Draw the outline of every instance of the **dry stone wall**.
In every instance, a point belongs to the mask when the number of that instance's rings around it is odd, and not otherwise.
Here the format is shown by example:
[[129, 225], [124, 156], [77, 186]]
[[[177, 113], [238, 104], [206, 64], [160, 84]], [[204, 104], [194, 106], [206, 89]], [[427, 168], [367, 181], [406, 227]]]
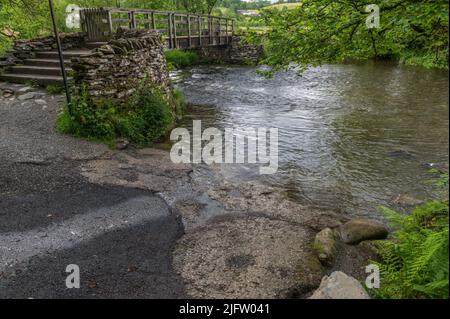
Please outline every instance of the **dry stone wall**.
[[71, 60], [74, 71], [76, 87], [85, 87], [94, 103], [99, 103], [106, 100], [111, 100], [121, 103], [134, 93], [145, 78], [170, 95], [170, 79], [164, 52], [164, 47], [159, 33], [152, 30], [131, 30], [119, 29], [114, 39], [88, 54]]

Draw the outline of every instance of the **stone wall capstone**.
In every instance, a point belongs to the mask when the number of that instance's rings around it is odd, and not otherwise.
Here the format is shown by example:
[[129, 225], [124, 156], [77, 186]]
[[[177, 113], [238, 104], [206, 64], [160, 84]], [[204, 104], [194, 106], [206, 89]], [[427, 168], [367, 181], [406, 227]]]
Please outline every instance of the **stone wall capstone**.
[[89, 54], [72, 59], [72, 65], [76, 87], [85, 87], [94, 104], [109, 100], [122, 103], [136, 91], [142, 81], [146, 79], [169, 95], [171, 91], [171, 84], [164, 52], [164, 46], [160, 34], [153, 30], [130, 30], [119, 28], [114, 38], [104, 45], [94, 50]]

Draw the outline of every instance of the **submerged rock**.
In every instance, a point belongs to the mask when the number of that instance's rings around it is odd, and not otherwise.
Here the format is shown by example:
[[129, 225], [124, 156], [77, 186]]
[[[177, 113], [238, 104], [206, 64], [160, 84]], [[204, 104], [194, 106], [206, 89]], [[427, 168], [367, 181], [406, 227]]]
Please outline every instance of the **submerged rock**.
[[363, 241], [368, 240], [381, 239], [385, 239], [388, 235], [388, 231], [386, 227], [382, 224], [372, 220], [364, 219], [356, 219], [350, 221], [339, 228], [339, 232], [340, 238], [344, 243], [349, 244], [358, 244]]
[[403, 150], [395, 150], [397, 151], [392, 151], [387, 153], [387, 156], [393, 158], [395, 158], [403, 160], [415, 160], [416, 158], [416, 156], [412, 154], [407, 151]]
[[320, 263], [311, 247], [311, 239], [315, 236], [309, 228], [283, 221], [260, 217], [243, 216], [207, 225], [187, 234], [180, 239], [174, 251], [173, 263], [175, 271], [185, 280], [185, 289], [191, 298], [285, 298], [293, 295], [304, 294], [318, 286], [323, 275]]
[[329, 228], [325, 228], [325, 229], [321, 231], [316, 235], [314, 243], [314, 249], [315, 249], [319, 259], [324, 266], [332, 267], [336, 256], [336, 244], [335, 235], [333, 230]]
[[177, 213], [181, 215], [185, 224], [185, 228], [191, 229], [197, 222], [200, 215], [201, 210], [205, 208], [206, 204], [201, 203], [197, 200], [190, 198], [192, 199], [186, 199], [177, 201], [174, 205], [174, 209]]
[[326, 276], [323, 278], [320, 286], [309, 299], [370, 299], [368, 294], [363, 287], [355, 278], [351, 277], [340, 271], [335, 271], [330, 276]]
[[404, 195], [400, 195], [395, 198], [394, 203], [395, 204], [402, 206], [415, 206], [419, 205], [423, 203], [424, 202], [420, 200], [411, 196], [403, 194]]
[[82, 165], [82, 174], [92, 183], [103, 185], [111, 185], [128, 187], [148, 190], [153, 192], [172, 191], [176, 189], [178, 184], [189, 179], [189, 174], [192, 170], [191, 165], [181, 164], [174, 164], [170, 159], [170, 155], [165, 151], [154, 149], [142, 149], [134, 151], [118, 152], [113, 152], [103, 157], [89, 161]]
[[253, 213], [262, 214], [269, 217], [296, 223], [310, 227], [317, 232], [325, 228], [336, 228], [349, 220], [346, 216], [330, 210], [311, 207], [302, 205], [289, 199], [283, 190], [252, 182], [236, 185], [228, 184], [211, 189], [208, 192], [209, 197], [223, 204], [226, 209], [232, 211], [243, 211]]

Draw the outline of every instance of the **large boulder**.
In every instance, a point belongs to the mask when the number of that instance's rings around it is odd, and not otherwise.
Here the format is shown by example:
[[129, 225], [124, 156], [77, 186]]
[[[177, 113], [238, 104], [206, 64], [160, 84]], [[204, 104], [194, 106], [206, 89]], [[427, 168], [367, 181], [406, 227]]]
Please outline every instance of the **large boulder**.
[[335, 271], [330, 276], [326, 276], [323, 278], [320, 286], [309, 299], [370, 299], [370, 297], [363, 287], [355, 278], [351, 277], [340, 271]]
[[366, 219], [355, 219], [350, 221], [339, 227], [339, 232], [340, 238], [344, 243], [349, 244], [358, 244], [363, 241], [368, 240], [385, 239], [388, 235], [388, 229], [382, 224], [378, 222], [372, 220]]
[[321, 265], [314, 252], [311, 248], [311, 242], [314, 235], [310, 228], [283, 221], [261, 217], [239, 216], [223, 216], [221, 221], [207, 224], [185, 234], [176, 245], [173, 255], [173, 265], [175, 270], [184, 281], [186, 291], [191, 298], [235, 299], [244, 298], [259, 299], [288, 298], [305, 294], [319, 285], [323, 274]]
[[316, 235], [314, 243], [314, 248], [317, 254], [320, 261], [324, 266], [331, 267], [334, 263], [336, 252], [336, 243], [334, 231], [329, 228], [325, 228]]

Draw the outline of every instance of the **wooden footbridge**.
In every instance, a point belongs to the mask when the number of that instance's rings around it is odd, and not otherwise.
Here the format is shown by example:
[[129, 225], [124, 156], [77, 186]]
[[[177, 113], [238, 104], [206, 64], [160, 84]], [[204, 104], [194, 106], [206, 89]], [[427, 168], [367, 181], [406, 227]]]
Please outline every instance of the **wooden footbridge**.
[[132, 29], [148, 29], [155, 30], [161, 33], [167, 42], [167, 47], [170, 49], [182, 48], [183, 49], [211, 46], [226, 45], [230, 42], [233, 35], [235, 26], [234, 19], [224, 17], [195, 15], [189, 13], [171, 12], [141, 9], [101, 8], [95, 8], [93, 9], [84, 9], [80, 11], [80, 16], [83, 33], [85, 32], [89, 41], [95, 43], [104, 42], [111, 38], [119, 26], [123, 26]]
[[[230, 18], [211, 16], [205, 16], [187, 13], [139, 9], [105, 8], [81, 9], [80, 13], [81, 27], [86, 39], [86, 44], [84, 48], [75, 48], [63, 52], [64, 62], [69, 72], [71, 64], [70, 59], [91, 52], [88, 51], [104, 44], [113, 38], [118, 27], [126, 27], [132, 29], [146, 29], [159, 31], [166, 42], [166, 49], [184, 49], [217, 46], [224, 46], [231, 43], [235, 28], [235, 21]], [[0, 80], [22, 83], [32, 82], [42, 85], [62, 83], [62, 77], [59, 58], [57, 51], [35, 51], [32, 58], [26, 59], [6, 70], [5, 74], [0, 74]]]

